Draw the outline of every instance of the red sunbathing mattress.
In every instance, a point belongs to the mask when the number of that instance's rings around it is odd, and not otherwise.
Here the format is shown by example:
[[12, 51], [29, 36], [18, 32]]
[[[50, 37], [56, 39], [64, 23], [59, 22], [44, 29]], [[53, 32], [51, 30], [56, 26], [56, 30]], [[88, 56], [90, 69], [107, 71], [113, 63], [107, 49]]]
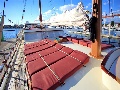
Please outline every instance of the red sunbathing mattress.
[[[107, 49], [111, 47], [114, 47], [110, 44], [101, 44], [101, 50], [103, 50]], [[88, 46], [89, 47], [91, 48], [91, 43], [89, 43]]]
[[[48, 47], [49, 45], [46, 46], [46, 44], [42, 46], [42, 50], [40, 51], [35, 53], [32, 53], [26, 56], [26, 62], [30, 62], [26, 64], [28, 65], [27, 66], [28, 72], [31, 77], [31, 82], [32, 86], [31, 86], [33, 90], [53, 90], [57, 88], [59, 86], [69, 77], [73, 74], [85, 64], [89, 61], [89, 57], [85, 54], [76, 50], [71, 49], [60, 44], [53, 44], [55, 43], [51, 41], [51, 45], [53, 46]], [[58, 77], [60, 81], [56, 78], [54, 74], [56, 74]], [[42, 58], [37, 54], [40, 52], [41, 56], [43, 56]], [[47, 66], [46, 64], [47, 62]], [[41, 52], [42, 51], [44, 52]]]
[[58, 51], [58, 49], [54, 47], [50, 47], [50, 48], [40, 51], [39, 52], [41, 56], [44, 56], [52, 53]]
[[55, 45], [56, 48], [59, 49], [63, 48], [64, 46], [58, 43], [58, 44]]
[[51, 71], [50, 72], [49, 68], [45, 68], [45, 69], [41, 71], [36, 73], [31, 77], [32, 85], [32, 90], [53, 90], [58, 86], [60, 85], [58, 81]]
[[27, 44], [24, 46], [25, 50], [30, 49], [32, 48], [41, 46], [50, 42], [38, 41], [40, 42], [36, 42], [28, 44]]
[[89, 42], [90, 43], [92, 42], [88, 40], [84, 40], [82, 44], [84, 46], [88, 46]]
[[68, 47], [63, 47], [61, 50], [61, 51], [67, 53], [65, 54], [69, 54], [73, 52], [73, 49], [72, 49]]
[[52, 53], [60, 50], [63, 48], [64, 48], [64, 46], [59, 44], [56, 44], [55, 46], [47, 48], [47, 49], [40, 51], [38, 52], [42, 55], [40, 56], [44, 56]]
[[[28, 66], [28, 70], [30, 75], [34, 74], [34, 73], [39, 71], [45, 68], [46, 66], [47, 68], [47, 66], [41, 58], [38, 59], [33, 61], [32, 61], [27, 64]], [[68, 56], [66, 54], [61, 52], [62, 51], [58, 51], [54, 53], [53, 53], [43, 57], [43, 58], [48, 65], [50, 65], [65, 57], [66, 56]], [[34, 69], [34, 67], [35, 67], [35, 68]]]
[[60, 51], [58, 51], [56, 52], [51, 54], [43, 57], [45, 61], [49, 64], [49, 63], [53, 63], [67, 56], [66, 54]]
[[[57, 79], [53, 74], [48, 68], [46, 68], [43, 70], [34, 74], [34, 76], [33, 74], [31, 78], [32, 82], [32, 89], [35, 90], [53, 90], [57, 88], [59, 85], [60, 87], [60, 83], [61, 82], [63, 83], [66, 79], [76, 72], [78, 69], [82, 67], [82, 64], [76, 60], [69, 56], [66, 57], [59, 61], [51, 65], [50, 66], [50, 67], [53, 71], [58, 77], [60, 80], [60, 82], [57, 80]], [[88, 62], [88, 59], [87, 60]]]
[[69, 55], [76, 59], [80, 61], [81, 62], [87, 63], [88, 61], [87, 62], [85, 61], [89, 58], [88, 55], [76, 50], [75, 50]]
[[80, 41], [75, 38], [72, 38], [72, 42], [74, 43], [78, 43]]
[[[78, 67], [82, 67], [82, 64], [79, 62], [71, 57], [70, 56], [68, 56], [64, 58], [58, 62], [57, 62], [56, 63], [50, 66], [52, 70], [53, 70], [58, 76], [61, 79], [62, 82], [64, 82], [66, 78], [67, 79], [69, 76], [71, 76], [71, 74], [73, 74], [72, 72], [75, 72], [76, 70], [78, 70]], [[68, 75], [68, 74], [70, 74]], [[74, 71], [75, 70], [75, 71]]]
[[92, 42], [89, 40], [79, 40], [79, 44], [84, 46], [88, 46], [89, 42], [90, 43]]
[[49, 43], [41, 46], [29, 49], [24, 51], [25, 56], [26, 55], [39, 51], [43, 50], [55, 45], [57, 43], [53, 42], [49, 42]]
[[36, 59], [40, 58], [40, 55], [39, 57], [38, 52], [31, 54], [26, 56], [26, 63], [28, 63]]
[[33, 76], [31, 75], [37, 72], [40, 71], [46, 67], [47, 67], [43, 60], [40, 58], [37, 59], [28, 63], [27, 65], [27, 69], [30, 76]]
[[79, 44], [82, 45], [84, 41], [85, 40], [79, 40]]

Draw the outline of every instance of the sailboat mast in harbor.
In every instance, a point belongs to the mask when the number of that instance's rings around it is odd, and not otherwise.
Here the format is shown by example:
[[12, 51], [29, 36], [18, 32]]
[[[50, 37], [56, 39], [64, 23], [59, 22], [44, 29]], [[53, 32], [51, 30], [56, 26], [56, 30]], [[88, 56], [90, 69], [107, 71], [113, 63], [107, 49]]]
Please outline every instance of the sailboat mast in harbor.
[[[1, 40], [3, 36], [2, 37], [2, 32], [4, 23], [4, 19], [5, 13], [4, 12], [5, 6], [5, 2], [4, 0], [4, 5], [3, 14], [1, 18], [0, 29], [0, 46], [1, 44]], [[6, 0], [6, 1], [7, 1], [8, 0]]]
[[39, 7], [40, 13], [39, 18], [40, 22], [40, 26], [42, 29], [42, 18], [41, 7], [41, 0], [39, 0]]
[[102, 23], [102, 0], [92, 0], [92, 16], [94, 16], [97, 20], [97, 22], [93, 24], [97, 27], [95, 27], [96, 34], [96, 38], [94, 43], [92, 42], [90, 55], [97, 59], [98, 59], [102, 58], [101, 51], [101, 37]]

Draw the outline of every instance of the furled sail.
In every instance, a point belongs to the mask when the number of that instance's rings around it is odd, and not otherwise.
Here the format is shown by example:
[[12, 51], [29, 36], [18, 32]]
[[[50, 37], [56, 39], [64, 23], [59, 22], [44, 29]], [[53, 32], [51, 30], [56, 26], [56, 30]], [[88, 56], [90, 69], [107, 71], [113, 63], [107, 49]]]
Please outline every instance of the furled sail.
[[81, 25], [87, 21], [88, 21], [88, 17], [86, 15], [86, 9], [85, 11], [82, 3], [81, 1], [80, 3], [78, 3], [77, 7], [69, 11], [70, 10], [67, 10], [61, 14], [55, 15], [57, 16], [52, 16], [48, 22], [52, 24], [50, 25], [69, 25], [67, 26], [77, 25], [77, 26]]

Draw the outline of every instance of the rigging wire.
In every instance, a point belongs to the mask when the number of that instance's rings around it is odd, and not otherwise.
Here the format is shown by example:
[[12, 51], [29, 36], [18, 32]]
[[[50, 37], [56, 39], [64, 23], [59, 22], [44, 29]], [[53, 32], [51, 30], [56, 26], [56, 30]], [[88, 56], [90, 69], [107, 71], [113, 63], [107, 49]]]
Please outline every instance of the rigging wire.
[[64, 1], [64, 6], [65, 4], [65, 0]]
[[34, 0], [33, 1], [33, 6], [34, 4]]
[[48, 1], [51, 2], [52, 2], [52, 0]]
[[5, 6], [5, 2], [8, 0], [4, 0], [4, 4], [3, 11], [3, 16], [5, 16], [5, 13], [4, 13], [6, 5]]
[[27, 0], [25, 0], [24, 5], [24, 9], [23, 10], [21, 22], [23, 21], [24, 17], [24, 16], [26, 5]]
[[[3, 7], [4, 5], [2, 12], [0, 13], [1, 15], [6, 17], [5, 12], [6, 5], [6, 1], [7, 1], [9, 0], [4, 0], [4, 4]], [[12, 20], [8, 19], [9, 22], [12, 23], [13, 23]]]
[[[4, 6], [2, 12], [0, 12], [1, 16], [3, 16], [7, 18], [5, 14], [6, 2], [7, 1], [9, 0], [4, 0], [3, 5]], [[12, 23], [13, 23], [12, 20], [8, 19], [9, 22]]]
[[[31, 5], [31, 17], [33, 16], [32, 11], [33, 11], [33, 7], [32, 6], [34, 6], [34, 1], [34, 0], [33, 1]], [[32, 5], [32, 4], [33, 4], [33, 5]]]
[[109, 1], [109, 14], [111, 12], [110, 7], [111, 9], [110, 4], [110, 0]]

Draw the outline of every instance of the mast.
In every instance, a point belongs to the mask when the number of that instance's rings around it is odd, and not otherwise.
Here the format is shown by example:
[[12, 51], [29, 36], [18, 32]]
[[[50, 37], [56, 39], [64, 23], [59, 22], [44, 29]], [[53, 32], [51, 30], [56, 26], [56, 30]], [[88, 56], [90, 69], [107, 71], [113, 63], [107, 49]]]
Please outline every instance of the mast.
[[42, 18], [41, 7], [41, 0], [39, 0], [39, 4], [40, 16], [39, 14], [40, 25], [40, 27], [42, 22]]
[[101, 51], [101, 38], [102, 24], [102, 0], [92, 0], [92, 16], [95, 16], [97, 18], [97, 22], [95, 24], [96, 28], [95, 26], [96, 34], [96, 38], [94, 43], [92, 42], [91, 46], [91, 50], [90, 55], [97, 59], [98, 59], [102, 58]]
[[[5, 14], [4, 11], [6, 4], [5, 6], [5, 2], [4, 0], [4, 5], [3, 14], [1, 18], [0, 29], [0, 46], [1, 44], [1, 40], [3, 36], [2, 33], [3, 35], [2, 31], [3, 31], [4, 19]], [[5, 0], [7, 1], [9, 0]]]
[[4, 22], [4, 14], [1, 18], [0, 29], [0, 46], [1, 44], [1, 40], [3, 36], [2, 35], [3, 28]]

